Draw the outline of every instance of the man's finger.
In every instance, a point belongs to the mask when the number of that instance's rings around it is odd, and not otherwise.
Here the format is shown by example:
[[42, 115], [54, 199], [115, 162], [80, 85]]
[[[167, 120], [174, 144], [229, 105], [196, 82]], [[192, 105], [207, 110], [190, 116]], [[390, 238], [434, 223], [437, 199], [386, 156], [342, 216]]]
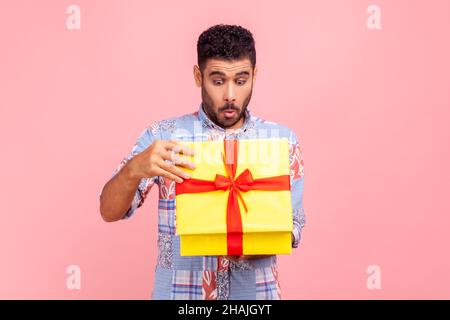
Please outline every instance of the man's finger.
[[195, 152], [194, 150], [177, 142], [176, 140], [171, 140], [166, 142], [166, 149], [174, 152], [175, 153], [179, 153], [188, 156], [194, 156]]
[[159, 169], [157, 173], [158, 176], [162, 176], [179, 183], [183, 182], [183, 179], [169, 172], [162, 169]]
[[164, 160], [168, 160], [172, 161], [174, 165], [179, 165], [193, 170], [196, 166], [192, 162], [188, 161], [185, 157], [181, 157], [177, 155], [171, 151], [166, 151], [162, 153], [161, 156]]
[[176, 154], [172, 156], [172, 160], [175, 166], [176, 165], [177, 165], [191, 169], [193, 169], [192, 170], [196, 168], [195, 164], [187, 160], [186, 158], [178, 156]]
[[173, 165], [168, 163], [164, 161], [162, 161], [159, 165], [161, 169], [162, 169], [172, 174], [184, 179], [189, 179], [190, 177], [190, 175], [182, 170]]

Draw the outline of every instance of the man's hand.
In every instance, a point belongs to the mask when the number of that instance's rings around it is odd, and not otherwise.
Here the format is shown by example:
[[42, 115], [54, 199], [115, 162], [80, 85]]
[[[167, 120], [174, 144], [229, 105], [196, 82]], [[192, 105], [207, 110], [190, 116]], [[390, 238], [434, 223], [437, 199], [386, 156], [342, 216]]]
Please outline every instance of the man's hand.
[[[129, 161], [128, 164], [130, 175], [137, 179], [148, 177], [149, 178], [156, 176], [162, 176], [179, 183], [183, 182], [183, 179], [188, 179], [191, 177], [187, 173], [176, 167], [180, 166], [195, 170], [195, 165], [187, 160], [179, 156], [179, 154], [190, 156], [194, 155], [194, 151], [174, 141], [170, 141], [156, 140], [142, 152], [138, 154]], [[168, 163], [164, 160], [170, 160], [173, 164]]]

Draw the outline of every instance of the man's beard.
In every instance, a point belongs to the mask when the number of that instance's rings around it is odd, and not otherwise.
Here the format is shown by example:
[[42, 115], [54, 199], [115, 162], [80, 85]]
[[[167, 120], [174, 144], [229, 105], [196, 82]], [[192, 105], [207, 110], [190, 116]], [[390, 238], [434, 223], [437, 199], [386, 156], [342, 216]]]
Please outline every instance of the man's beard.
[[[217, 113], [214, 111], [213, 102], [210, 96], [202, 84], [202, 99], [204, 110], [212, 122], [221, 127], [225, 129], [229, 128], [233, 126], [246, 116], [247, 107], [251, 99], [252, 93], [252, 88], [249, 94], [244, 101], [242, 107], [237, 106], [233, 103], [228, 104], [228, 103], [219, 108]], [[219, 119], [219, 114], [225, 110], [235, 110], [238, 115], [235, 119]]]

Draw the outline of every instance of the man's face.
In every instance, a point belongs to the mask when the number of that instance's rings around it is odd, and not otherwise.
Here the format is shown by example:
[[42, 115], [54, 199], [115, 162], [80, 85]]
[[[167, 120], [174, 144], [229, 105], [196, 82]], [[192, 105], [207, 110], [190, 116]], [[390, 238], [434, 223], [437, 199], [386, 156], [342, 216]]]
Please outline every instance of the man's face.
[[202, 73], [197, 66], [194, 68], [194, 74], [196, 79], [197, 85], [201, 86], [203, 106], [209, 118], [216, 124], [225, 129], [236, 129], [243, 125], [245, 113], [248, 105], [251, 99], [253, 84], [256, 74], [256, 68], [253, 70], [250, 60], [247, 58], [239, 60], [231, 61], [212, 59], [208, 60]]

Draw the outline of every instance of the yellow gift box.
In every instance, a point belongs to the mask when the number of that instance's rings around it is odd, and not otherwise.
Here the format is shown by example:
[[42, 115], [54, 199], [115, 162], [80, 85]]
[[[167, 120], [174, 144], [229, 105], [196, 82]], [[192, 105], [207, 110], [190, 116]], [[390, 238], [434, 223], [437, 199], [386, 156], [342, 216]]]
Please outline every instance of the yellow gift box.
[[196, 169], [192, 170], [183, 168], [192, 178], [176, 184], [176, 231], [180, 238], [180, 256], [213, 255], [244, 255], [287, 254], [291, 252], [291, 234], [293, 226], [292, 209], [289, 174], [290, 174], [288, 143], [287, 138], [276, 139], [225, 140], [179, 143], [194, 150], [195, 155], [187, 159], [196, 165]]

